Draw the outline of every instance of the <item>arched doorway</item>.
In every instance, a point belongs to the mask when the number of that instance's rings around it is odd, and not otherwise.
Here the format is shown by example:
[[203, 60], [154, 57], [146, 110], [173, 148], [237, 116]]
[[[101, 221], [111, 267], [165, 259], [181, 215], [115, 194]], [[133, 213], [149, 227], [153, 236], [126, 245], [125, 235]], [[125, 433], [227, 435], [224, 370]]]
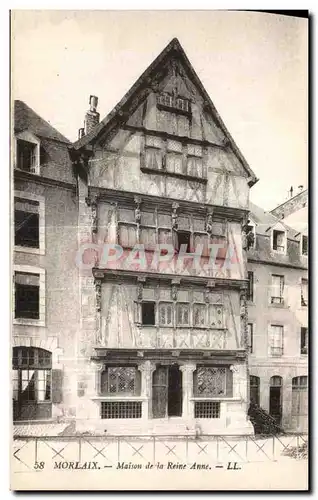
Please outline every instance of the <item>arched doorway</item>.
[[272, 376], [270, 380], [269, 408], [270, 415], [274, 418], [278, 425], [282, 424], [281, 423], [282, 417], [282, 377], [278, 376]]
[[256, 376], [250, 376], [250, 403], [257, 404], [259, 407], [260, 401], [260, 378]]

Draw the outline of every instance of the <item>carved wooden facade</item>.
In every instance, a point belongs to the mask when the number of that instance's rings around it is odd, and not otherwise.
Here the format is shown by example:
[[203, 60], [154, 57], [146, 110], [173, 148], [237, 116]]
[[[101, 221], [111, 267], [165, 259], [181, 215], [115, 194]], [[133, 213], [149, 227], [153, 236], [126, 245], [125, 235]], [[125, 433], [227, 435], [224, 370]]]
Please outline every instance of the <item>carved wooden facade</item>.
[[[81, 157], [84, 166], [79, 177], [80, 218], [79, 243], [86, 242], [88, 235], [96, 250], [93, 273], [95, 281], [90, 288], [96, 306], [83, 321], [86, 331], [84, 351], [88, 359], [85, 369], [94, 373], [87, 396], [85, 417], [107, 422], [139, 418], [148, 425], [153, 420], [178, 416], [182, 422], [213, 422], [214, 432], [251, 432], [247, 421], [246, 308], [243, 290], [247, 283], [246, 256], [242, 244], [242, 228], [247, 218], [249, 187], [257, 180], [229, 134], [177, 40], [173, 40], [116, 107], [92, 132], [75, 143], [73, 153], [74, 159]], [[121, 392], [118, 377], [125, 381], [136, 368], [141, 372], [140, 392], [128, 395]], [[116, 389], [116, 401], [113, 394], [101, 390], [101, 378]]]

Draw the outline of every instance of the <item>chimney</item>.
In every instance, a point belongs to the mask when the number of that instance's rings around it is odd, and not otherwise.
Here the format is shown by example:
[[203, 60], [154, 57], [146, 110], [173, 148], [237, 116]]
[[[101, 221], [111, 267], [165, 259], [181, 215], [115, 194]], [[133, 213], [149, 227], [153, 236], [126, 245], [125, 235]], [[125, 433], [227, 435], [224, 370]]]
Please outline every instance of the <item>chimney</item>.
[[292, 185], [289, 192], [290, 194], [290, 198], [294, 197], [293, 196], [293, 187]]
[[98, 103], [98, 97], [91, 95], [89, 101], [90, 108], [87, 112], [85, 116], [84, 124], [85, 130], [85, 135], [89, 133], [99, 122], [100, 115], [96, 110]]
[[304, 185], [303, 187], [303, 185], [299, 185], [298, 188], [300, 194], [303, 190]]
[[85, 132], [84, 128], [79, 128], [78, 133], [78, 139], [81, 139], [83, 136], [84, 138]]

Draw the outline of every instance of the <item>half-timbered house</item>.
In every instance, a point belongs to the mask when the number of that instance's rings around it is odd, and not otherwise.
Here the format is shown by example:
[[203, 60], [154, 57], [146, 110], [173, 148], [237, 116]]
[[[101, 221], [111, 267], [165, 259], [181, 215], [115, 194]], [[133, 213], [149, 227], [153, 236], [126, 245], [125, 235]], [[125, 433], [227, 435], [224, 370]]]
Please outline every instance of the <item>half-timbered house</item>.
[[76, 415], [78, 430], [98, 429], [109, 432], [245, 434], [254, 433], [247, 416], [249, 393], [247, 318], [246, 295], [247, 281], [245, 228], [248, 214], [249, 190], [257, 180], [224, 124], [177, 39], [173, 39], [104, 120], [99, 121], [96, 96], [90, 97], [90, 109], [71, 153], [76, 176], [79, 207], [78, 220], [80, 315], [77, 343], [78, 360], [77, 371], [78, 394]]

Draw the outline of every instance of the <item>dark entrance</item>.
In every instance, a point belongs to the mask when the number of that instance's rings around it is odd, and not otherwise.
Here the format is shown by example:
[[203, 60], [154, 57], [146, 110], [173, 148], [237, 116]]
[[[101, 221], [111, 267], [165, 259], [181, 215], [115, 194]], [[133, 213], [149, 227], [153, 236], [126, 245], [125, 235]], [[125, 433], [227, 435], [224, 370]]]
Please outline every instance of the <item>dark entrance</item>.
[[179, 365], [173, 365], [168, 368], [168, 416], [182, 416], [182, 375], [179, 369]]
[[259, 377], [254, 376], [250, 376], [250, 403], [255, 404], [259, 406], [260, 400], [260, 381]]
[[153, 418], [162, 418], [182, 415], [182, 376], [178, 365], [173, 365], [169, 366], [159, 366], [153, 374], [153, 386], [152, 409]]
[[270, 380], [270, 393], [269, 412], [272, 417], [276, 420], [277, 424], [281, 425], [282, 415], [282, 397], [281, 399], [282, 380], [280, 376], [273, 376]]

